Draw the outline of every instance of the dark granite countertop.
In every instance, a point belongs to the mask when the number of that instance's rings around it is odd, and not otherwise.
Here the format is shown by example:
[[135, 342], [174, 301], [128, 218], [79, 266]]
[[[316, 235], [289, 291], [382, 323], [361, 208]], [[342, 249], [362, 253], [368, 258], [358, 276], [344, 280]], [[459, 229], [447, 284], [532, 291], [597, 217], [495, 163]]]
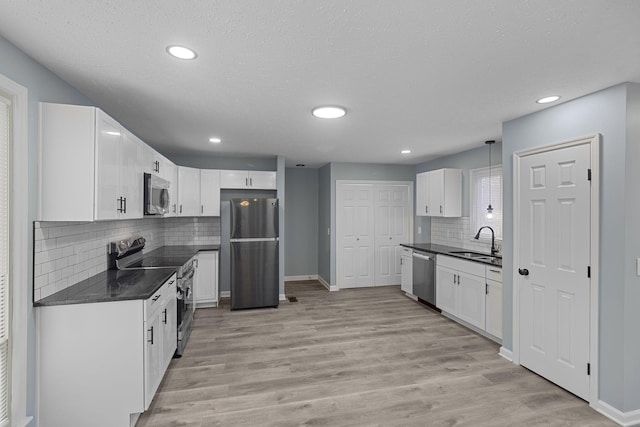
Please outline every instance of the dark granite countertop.
[[[491, 261], [487, 260], [470, 258], [453, 252], [465, 251], [482, 253], [477, 251], [462, 248], [426, 243], [402, 243], [401, 246], [421, 251], [436, 253], [454, 257], [466, 260], [495, 266], [502, 267], [502, 259], [500, 256], [496, 257]], [[491, 255], [486, 252], [487, 257]]]
[[[43, 306], [62, 305], [144, 299], [151, 297], [178, 268], [172, 267], [143, 270], [107, 270], [33, 303], [35, 307]], [[196, 246], [164, 246], [149, 252], [145, 256], [176, 258], [183, 261], [182, 265], [200, 251], [216, 251], [220, 249], [220, 245], [198, 245]]]

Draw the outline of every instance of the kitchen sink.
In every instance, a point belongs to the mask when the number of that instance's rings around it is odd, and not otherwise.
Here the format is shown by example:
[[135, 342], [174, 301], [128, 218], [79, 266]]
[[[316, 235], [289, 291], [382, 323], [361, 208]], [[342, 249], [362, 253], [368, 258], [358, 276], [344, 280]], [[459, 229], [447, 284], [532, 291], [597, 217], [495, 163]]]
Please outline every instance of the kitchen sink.
[[498, 259], [500, 259], [500, 257], [493, 256], [486, 254], [476, 252], [468, 251], [452, 251], [449, 253], [456, 255], [467, 258], [472, 259], [483, 261], [494, 262]]

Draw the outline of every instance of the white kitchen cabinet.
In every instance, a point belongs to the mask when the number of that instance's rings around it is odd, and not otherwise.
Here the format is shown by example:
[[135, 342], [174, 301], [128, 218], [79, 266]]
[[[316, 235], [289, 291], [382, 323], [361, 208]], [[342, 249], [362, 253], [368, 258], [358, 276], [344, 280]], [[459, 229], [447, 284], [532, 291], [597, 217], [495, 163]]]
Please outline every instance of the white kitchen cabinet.
[[436, 306], [442, 310], [476, 327], [485, 330], [485, 268], [483, 264], [440, 255], [438, 254], [436, 272]]
[[194, 296], [196, 308], [209, 307], [214, 307], [218, 305], [218, 282], [219, 260], [219, 251], [200, 251], [197, 256], [197, 262], [198, 266], [196, 275], [195, 284]]
[[429, 172], [424, 172], [416, 175], [416, 216], [428, 216], [429, 192]]
[[39, 153], [39, 188], [38, 221], [85, 221], [138, 218], [142, 218], [142, 167], [143, 145], [138, 139], [100, 109], [94, 107], [40, 103]]
[[224, 189], [276, 189], [276, 171], [256, 171], [234, 170], [220, 170], [220, 187]]
[[462, 170], [446, 168], [422, 173], [416, 175], [416, 215], [421, 216], [461, 217], [462, 185]]
[[169, 206], [168, 211], [165, 215], [165, 217], [174, 217], [178, 215], [178, 185], [179, 187], [178, 178], [178, 166], [169, 161], [169, 162], [165, 164], [166, 174], [169, 176], [168, 181], [170, 182], [169, 191]]
[[[38, 401], [39, 427], [71, 426], [130, 427], [130, 414], [141, 413], [147, 409], [176, 348], [176, 276], [175, 274], [148, 300], [133, 300], [38, 307], [36, 311], [38, 362]], [[149, 330], [152, 326], [154, 331], [154, 343], [151, 349]], [[165, 318], [165, 307], [167, 323], [163, 322]]]
[[202, 208], [200, 202], [200, 169], [178, 166], [178, 216], [200, 216]]
[[502, 269], [498, 267], [486, 265], [486, 325], [485, 330], [490, 334], [500, 339], [502, 338]]
[[148, 145], [144, 144], [143, 168], [144, 172], [158, 176], [168, 181], [172, 180], [173, 173], [172, 166], [176, 166], [171, 161]]
[[403, 247], [401, 255], [401, 290], [407, 294], [412, 295], [413, 281], [413, 250], [409, 248]]
[[220, 217], [220, 170], [202, 169], [200, 172], [200, 192], [201, 214], [203, 216], [213, 216]]
[[145, 377], [145, 409], [148, 408], [177, 347], [177, 312], [176, 289], [176, 274], [167, 283], [154, 293], [152, 297], [145, 301], [145, 319], [144, 323], [145, 339], [144, 359]]

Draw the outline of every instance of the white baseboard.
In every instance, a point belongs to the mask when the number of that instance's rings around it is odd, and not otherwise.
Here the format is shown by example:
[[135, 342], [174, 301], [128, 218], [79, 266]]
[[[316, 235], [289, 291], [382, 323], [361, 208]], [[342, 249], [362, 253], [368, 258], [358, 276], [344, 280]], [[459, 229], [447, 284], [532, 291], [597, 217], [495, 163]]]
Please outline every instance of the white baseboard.
[[318, 280], [318, 275], [317, 274], [313, 275], [301, 275], [289, 276], [285, 276], [284, 278], [284, 282], [295, 281]]
[[317, 280], [328, 290], [332, 292], [334, 291], [338, 291], [339, 290], [337, 286], [332, 286], [327, 282], [326, 282], [322, 276], [318, 276]]
[[513, 363], [513, 353], [512, 351], [505, 348], [506, 347], [501, 346], [499, 351], [499, 355], [505, 359]]
[[600, 400], [590, 405], [595, 410], [623, 427], [631, 427], [640, 425], [640, 410], [636, 410], [628, 412], [623, 412], [615, 408], [609, 404]]
[[279, 301], [286, 301], [287, 299], [285, 294], [279, 294]]

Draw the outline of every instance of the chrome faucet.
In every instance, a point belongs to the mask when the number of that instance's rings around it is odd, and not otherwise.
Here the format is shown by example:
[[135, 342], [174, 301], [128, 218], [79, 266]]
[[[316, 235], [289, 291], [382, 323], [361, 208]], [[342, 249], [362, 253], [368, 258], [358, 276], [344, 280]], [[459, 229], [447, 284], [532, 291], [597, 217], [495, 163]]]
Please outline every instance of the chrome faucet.
[[480, 236], [481, 231], [486, 228], [490, 230], [492, 235], [491, 242], [491, 256], [495, 256], [498, 251], [497, 250], [495, 246], [495, 234], [493, 229], [489, 226], [482, 226], [478, 231], [474, 238], [474, 239], [478, 240]]

